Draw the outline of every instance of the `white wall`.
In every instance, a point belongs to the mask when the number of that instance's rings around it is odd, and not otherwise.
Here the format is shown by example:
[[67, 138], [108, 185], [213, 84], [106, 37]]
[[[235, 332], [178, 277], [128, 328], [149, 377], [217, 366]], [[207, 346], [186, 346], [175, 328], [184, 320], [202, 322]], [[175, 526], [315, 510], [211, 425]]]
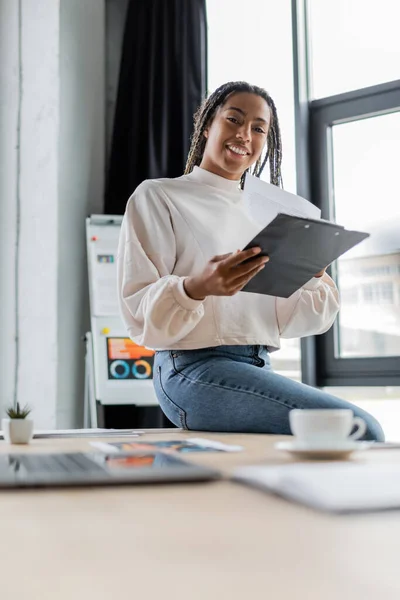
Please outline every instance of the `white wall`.
[[56, 405], [55, 398], [58, 354], [57, 335], [57, 232], [58, 208], [57, 197], [58, 177], [59, 91], [58, 57], [59, 15], [58, 3], [53, 0], [42, 0], [36, 3], [25, 0], [21, 3], [22, 9], [22, 85], [20, 190], [21, 194], [21, 232], [19, 281], [20, 365], [18, 384], [18, 397], [34, 406], [36, 414], [50, 424], [54, 424]]
[[[18, 276], [19, 287], [18, 320], [19, 337], [18, 400], [33, 405], [35, 421], [40, 428], [81, 425], [83, 393], [83, 370], [84, 348], [81, 338], [87, 328], [88, 321], [84, 219], [88, 213], [102, 211], [104, 160], [104, 73], [105, 13], [103, 0], [22, 0], [20, 19], [22, 86], [19, 85], [18, 66], [19, 2], [15, 0], [0, 0], [0, 78], [1, 90], [0, 113], [0, 315], [3, 325], [3, 334], [0, 339], [0, 410], [14, 398], [16, 316], [15, 293], [15, 247], [17, 223], [16, 211], [19, 181], [21, 216]], [[18, 95], [21, 99], [20, 153], [18, 155]]]
[[17, 2], [10, 0], [0, 0], [0, 321], [2, 330], [0, 337], [0, 408], [12, 402], [14, 390], [15, 338], [14, 313], [15, 293], [14, 295], [15, 282], [14, 271], [15, 267], [16, 215], [17, 169], [17, 125], [18, 103], [18, 19]]
[[86, 255], [85, 244], [85, 219], [90, 213], [103, 213], [105, 125], [105, 5], [103, 0], [62, 0], [60, 8], [60, 39], [59, 50], [60, 98], [59, 174], [58, 201], [59, 209], [58, 232], [58, 267], [63, 276], [58, 278], [58, 367], [57, 390], [57, 426], [63, 427], [82, 425], [83, 409], [82, 399], [84, 375], [84, 345], [81, 338], [89, 328], [89, 320]]
[[[10, 404], [16, 392], [20, 402], [33, 404], [36, 413], [49, 423], [55, 423], [57, 347], [56, 289], [57, 267], [56, 234], [57, 211], [58, 91], [58, 2], [47, 0], [36, 2], [23, 1], [19, 12], [19, 2], [11, 0], [0, 0], [1, 43], [5, 51], [1, 56], [2, 89], [9, 101], [1, 105], [1, 163], [2, 167], [1, 200], [2, 226], [7, 227], [7, 235], [0, 240], [2, 261], [1, 278], [1, 291], [2, 321], [6, 326], [5, 337], [2, 341], [0, 363], [5, 366], [0, 383], [2, 404]], [[19, 267], [16, 274], [16, 233], [18, 226], [20, 231], [18, 255]], [[19, 341], [18, 366], [15, 359], [15, 336]], [[19, 288], [18, 303], [14, 293], [16, 276]], [[17, 209], [18, 202], [20, 206], [19, 224]], [[18, 119], [20, 101], [20, 121]]]

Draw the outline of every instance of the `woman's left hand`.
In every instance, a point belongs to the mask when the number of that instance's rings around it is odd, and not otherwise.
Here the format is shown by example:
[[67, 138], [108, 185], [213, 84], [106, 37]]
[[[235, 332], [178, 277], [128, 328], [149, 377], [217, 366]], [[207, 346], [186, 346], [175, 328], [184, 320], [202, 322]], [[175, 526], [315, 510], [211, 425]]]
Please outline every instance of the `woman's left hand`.
[[325, 274], [326, 270], [327, 267], [326, 267], [320, 271], [316, 274], [313, 276], [316, 278], [322, 277]]

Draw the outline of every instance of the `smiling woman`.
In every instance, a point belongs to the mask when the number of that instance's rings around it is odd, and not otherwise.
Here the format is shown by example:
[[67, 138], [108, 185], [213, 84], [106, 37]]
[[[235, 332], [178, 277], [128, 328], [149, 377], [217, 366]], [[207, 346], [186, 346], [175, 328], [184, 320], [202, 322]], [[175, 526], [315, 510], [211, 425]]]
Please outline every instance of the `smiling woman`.
[[280, 127], [274, 102], [264, 89], [244, 82], [231, 82], [221, 86], [204, 102], [195, 115], [195, 129], [185, 172], [189, 173], [195, 165], [228, 179], [241, 180], [241, 187], [243, 187], [245, 173], [254, 164], [253, 174], [259, 177], [268, 159], [270, 163], [270, 180], [274, 185], [281, 186], [281, 164], [282, 156]]
[[242, 189], [246, 173], [250, 172], [259, 177], [268, 161], [272, 185], [281, 186], [281, 136], [275, 105], [265, 89], [240, 81], [223, 84], [204, 102], [195, 115], [195, 127], [185, 173], [182, 177], [145, 181], [137, 188], [128, 203], [121, 229], [118, 257], [118, 280], [121, 313], [132, 341], [155, 350], [154, 385], [161, 408], [174, 424], [185, 429], [290, 434], [288, 414], [292, 408], [350, 408], [367, 422], [366, 439], [384, 439], [380, 426], [370, 415], [338, 398], [276, 374], [271, 367], [270, 353], [279, 348], [281, 339], [323, 333], [331, 327], [339, 308], [338, 291], [332, 279], [325, 273], [319, 273], [287, 299], [253, 293], [238, 293], [264, 267], [270, 257], [260, 256], [260, 247], [241, 251], [260, 229], [249, 212]]
[[270, 117], [270, 110], [266, 102], [262, 97], [249, 93], [240, 93], [231, 95], [227, 103], [219, 108], [214, 118], [204, 130], [204, 135], [208, 142], [200, 166], [216, 174], [231, 179], [240, 179], [243, 172], [258, 160], [266, 143]]

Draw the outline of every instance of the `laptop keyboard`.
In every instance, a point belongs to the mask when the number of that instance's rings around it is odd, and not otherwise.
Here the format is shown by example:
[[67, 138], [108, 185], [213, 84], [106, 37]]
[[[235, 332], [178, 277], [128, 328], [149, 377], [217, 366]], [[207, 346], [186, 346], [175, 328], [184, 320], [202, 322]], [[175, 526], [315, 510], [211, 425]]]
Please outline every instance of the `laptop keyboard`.
[[104, 468], [97, 464], [82, 453], [76, 453], [72, 454], [59, 454], [47, 455], [43, 454], [31, 455], [10, 455], [10, 462], [15, 468], [18, 464], [30, 474], [39, 473], [71, 473], [75, 474], [82, 473], [104, 473]]

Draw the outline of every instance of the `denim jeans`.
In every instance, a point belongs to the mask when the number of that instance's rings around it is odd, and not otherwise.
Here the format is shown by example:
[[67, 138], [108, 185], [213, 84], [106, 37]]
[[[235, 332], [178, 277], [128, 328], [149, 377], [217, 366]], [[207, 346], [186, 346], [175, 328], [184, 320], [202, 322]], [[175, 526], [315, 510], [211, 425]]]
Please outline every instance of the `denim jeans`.
[[313, 387], [297, 382], [275, 373], [271, 368], [269, 354], [264, 346], [255, 345], [251, 346], [222, 346], [191, 350], [156, 351], [154, 367], [154, 386], [159, 403], [164, 413], [176, 426], [186, 429], [204, 431], [262, 433], [291, 435], [288, 416], [290, 410], [296, 408], [348, 408], [367, 422], [368, 430], [362, 439], [384, 441], [384, 436], [381, 426], [370, 414], [347, 402]]

